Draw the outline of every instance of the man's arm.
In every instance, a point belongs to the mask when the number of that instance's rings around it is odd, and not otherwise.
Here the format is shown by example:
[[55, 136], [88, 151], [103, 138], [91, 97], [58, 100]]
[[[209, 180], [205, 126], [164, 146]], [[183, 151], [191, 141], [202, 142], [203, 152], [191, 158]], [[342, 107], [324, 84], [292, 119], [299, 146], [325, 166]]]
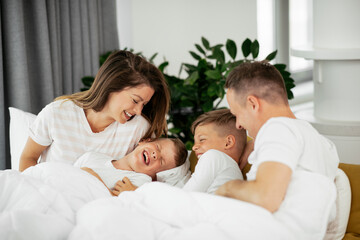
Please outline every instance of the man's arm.
[[234, 180], [226, 183], [219, 188], [216, 193], [218, 195], [224, 196], [252, 203], [262, 207], [274, 213], [280, 206], [285, 196], [287, 188], [291, 179], [292, 171], [289, 167], [284, 164], [276, 162], [265, 162], [259, 165], [255, 181], [248, 181]]

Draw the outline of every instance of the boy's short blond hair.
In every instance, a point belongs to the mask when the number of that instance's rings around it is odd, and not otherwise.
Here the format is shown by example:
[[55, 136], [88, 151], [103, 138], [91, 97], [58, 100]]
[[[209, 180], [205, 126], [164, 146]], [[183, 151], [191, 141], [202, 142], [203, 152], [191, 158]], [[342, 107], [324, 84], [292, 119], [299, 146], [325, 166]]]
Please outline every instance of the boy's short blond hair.
[[199, 126], [210, 124], [216, 124], [216, 130], [219, 136], [231, 135], [235, 136], [238, 149], [242, 150], [246, 144], [247, 138], [246, 131], [243, 129], [236, 129], [236, 117], [231, 113], [229, 109], [218, 109], [220, 110], [215, 110], [207, 112], [199, 116], [193, 123], [191, 127], [191, 130], [194, 135], [195, 129]]

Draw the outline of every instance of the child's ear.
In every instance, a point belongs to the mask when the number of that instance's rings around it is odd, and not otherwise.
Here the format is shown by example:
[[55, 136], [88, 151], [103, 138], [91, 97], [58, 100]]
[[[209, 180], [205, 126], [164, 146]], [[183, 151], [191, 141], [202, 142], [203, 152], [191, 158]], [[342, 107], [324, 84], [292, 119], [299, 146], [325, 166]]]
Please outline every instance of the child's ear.
[[228, 149], [231, 149], [235, 144], [236, 140], [234, 135], [229, 135], [226, 137], [226, 142], [225, 147], [226, 151]]

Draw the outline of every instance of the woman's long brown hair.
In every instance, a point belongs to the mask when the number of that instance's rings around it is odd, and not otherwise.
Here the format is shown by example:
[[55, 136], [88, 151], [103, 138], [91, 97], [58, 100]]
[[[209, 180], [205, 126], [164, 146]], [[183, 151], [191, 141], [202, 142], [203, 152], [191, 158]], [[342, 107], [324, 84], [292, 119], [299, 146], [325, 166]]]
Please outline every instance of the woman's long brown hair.
[[157, 138], [163, 135], [167, 136], [167, 128], [166, 115], [169, 111], [170, 99], [169, 89], [166, 81], [163, 75], [159, 69], [145, 59], [128, 51], [119, 50], [111, 54], [100, 68], [90, 89], [86, 91], [58, 97], [55, 100], [65, 99], [70, 100], [83, 109], [91, 109], [97, 112], [103, 109], [108, 99], [110, 93], [117, 92], [129, 87], [135, 87], [144, 84], [154, 89], [154, 94], [151, 99], [144, 107], [142, 113], [150, 123], [151, 127], [143, 138], [150, 138], [154, 134]]

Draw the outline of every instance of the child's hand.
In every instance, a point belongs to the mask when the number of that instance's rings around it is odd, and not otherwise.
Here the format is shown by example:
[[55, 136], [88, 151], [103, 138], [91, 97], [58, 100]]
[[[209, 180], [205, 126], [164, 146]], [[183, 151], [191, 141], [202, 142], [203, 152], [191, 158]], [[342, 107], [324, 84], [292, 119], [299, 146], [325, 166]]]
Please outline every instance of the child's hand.
[[131, 183], [131, 181], [126, 177], [122, 178], [124, 179], [118, 181], [115, 185], [113, 190], [112, 191], [113, 195], [118, 196], [121, 192], [126, 191], [133, 191], [137, 189], [137, 187]]

